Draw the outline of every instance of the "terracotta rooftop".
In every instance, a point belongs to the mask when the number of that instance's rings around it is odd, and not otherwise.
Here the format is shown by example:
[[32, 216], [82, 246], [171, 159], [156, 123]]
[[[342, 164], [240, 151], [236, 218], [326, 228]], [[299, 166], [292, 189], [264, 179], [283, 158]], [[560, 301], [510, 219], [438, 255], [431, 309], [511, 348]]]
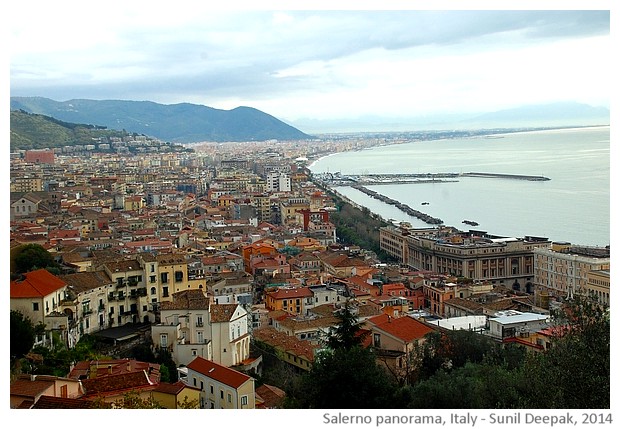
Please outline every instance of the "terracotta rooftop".
[[213, 304], [209, 307], [210, 319], [211, 322], [216, 323], [226, 322], [230, 321], [238, 306], [238, 304]]
[[135, 258], [130, 260], [118, 260], [105, 263], [105, 265], [111, 273], [120, 272], [137, 271], [142, 269], [139, 263]]
[[77, 293], [94, 289], [100, 287], [112, 284], [113, 282], [105, 271], [94, 271], [92, 272], [81, 272], [59, 276], [59, 278], [63, 280]]
[[210, 378], [234, 388], [238, 388], [252, 378], [250, 376], [218, 364], [212, 361], [207, 360], [201, 357], [196, 357], [193, 361], [188, 364], [187, 368], [197, 372]]
[[277, 300], [282, 299], [301, 298], [314, 296], [312, 292], [309, 288], [305, 287], [301, 287], [299, 288], [280, 288], [275, 291], [269, 292], [265, 294]]
[[66, 398], [60, 398], [52, 396], [44, 395], [30, 408], [35, 409], [85, 409], [96, 408], [96, 405], [92, 401], [84, 399]]
[[260, 408], [279, 408], [281, 405], [286, 395], [286, 393], [281, 389], [275, 386], [264, 384], [254, 389], [257, 396], [257, 402], [261, 401]]
[[428, 333], [432, 332], [433, 329], [409, 316], [402, 316], [404, 317], [394, 318], [389, 317], [388, 320], [375, 326], [372, 330], [380, 330], [407, 343], [408, 343], [416, 339], [421, 339]]
[[202, 309], [207, 310], [209, 307], [209, 298], [200, 290], [192, 289], [174, 293], [172, 296], [174, 301], [165, 301], [161, 302], [160, 307], [161, 310], [200, 310]]
[[255, 329], [253, 332], [253, 337], [258, 340], [277, 348], [291, 353], [296, 355], [305, 357], [308, 361], [312, 362], [314, 359], [314, 352], [319, 346], [305, 340], [300, 340], [294, 336], [290, 336], [271, 327], [265, 327], [263, 328]]
[[48, 295], [66, 286], [66, 282], [50, 273], [44, 269], [40, 269], [23, 274], [26, 277], [21, 281], [11, 281], [10, 286], [10, 298], [40, 298]]
[[23, 379], [14, 381], [10, 385], [10, 394], [13, 395], [23, 396], [27, 397], [34, 398], [42, 393], [54, 385], [54, 381], [50, 381], [28, 380]]
[[82, 382], [85, 392], [85, 396], [109, 395], [132, 390], [141, 390], [145, 389], [152, 390], [159, 383], [150, 380], [145, 370], [139, 370], [133, 372], [115, 375], [110, 375], [89, 379], [83, 379]]
[[152, 391], [159, 392], [173, 395], [177, 395], [187, 388], [198, 390], [201, 390], [196, 387], [185, 384], [184, 382], [180, 380], [174, 383], [162, 382]]

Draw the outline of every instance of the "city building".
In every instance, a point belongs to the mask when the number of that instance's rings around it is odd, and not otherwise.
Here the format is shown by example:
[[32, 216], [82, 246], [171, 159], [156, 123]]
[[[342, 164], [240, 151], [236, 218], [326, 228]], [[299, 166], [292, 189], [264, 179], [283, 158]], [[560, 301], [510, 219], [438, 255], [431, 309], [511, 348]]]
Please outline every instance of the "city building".
[[[508, 287], [521, 292], [534, 293], [534, 249], [547, 249], [552, 244], [547, 238], [526, 236], [522, 238], [492, 236], [480, 231], [459, 232], [438, 230], [432, 234], [417, 235], [414, 229], [399, 229], [389, 226], [380, 229], [382, 249], [394, 256], [400, 258], [407, 256], [407, 260], [400, 259], [401, 263], [413, 269], [451, 275]], [[407, 251], [403, 247], [406, 241]], [[401, 239], [396, 239], [400, 235]]]
[[535, 282], [536, 286], [553, 295], [560, 297], [572, 296], [576, 293], [586, 293], [591, 289], [601, 294], [601, 299], [604, 300], [604, 294], [609, 292], [609, 287], [606, 293], [603, 287], [597, 289], [588, 287], [588, 274], [592, 271], [604, 271], [610, 269], [610, 255], [609, 248], [595, 248], [579, 246], [573, 246], [569, 244], [554, 244], [553, 248], [541, 248], [534, 251]]
[[255, 384], [253, 378], [245, 374], [218, 364], [212, 361], [199, 357], [197, 357], [187, 365], [187, 383], [191, 386], [196, 387], [200, 389], [200, 408], [205, 409], [251, 409], [255, 408]]

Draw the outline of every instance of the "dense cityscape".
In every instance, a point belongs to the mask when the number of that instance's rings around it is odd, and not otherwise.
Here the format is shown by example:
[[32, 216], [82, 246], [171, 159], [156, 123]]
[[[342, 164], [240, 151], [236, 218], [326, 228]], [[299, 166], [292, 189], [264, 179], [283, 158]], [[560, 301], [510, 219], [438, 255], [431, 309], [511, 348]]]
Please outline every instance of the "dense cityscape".
[[[413, 136], [359, 135], [350, 134], [305, 141], [280, 141], [171, 145], [141, 135], [64, 148], [14, 151], [11, 155], [10, 231], [11, 261], [11, 408], [388, 408], [457, 408], [451, 401], [460, 400], [464, 408], [609, 408], [609, 357], [610, 249], [533, 237], [503, 237], [430, 219], [426, 229], [384, 219], [335, 192], [325, 177], [312, 175], [311, 162], [328, 154], [408, 141]], [[468, 402], [443, 387], [441, 377], [492, 367], [496, 376], [513, 377], [513, 391], [490, 394], [487, 402]], [[587, 348], [573, 348], [576, 335], [598, 335]], [[558, 374], [554, 359], [572, 370], [573, 385]], [[351, 380], [338, 395], [329, 388], [335, 380]], [[364, 382], [335, 363], [348, 361]], [[510, 385], [507, 379], [487, 377], [492, 385]], [[590, 387], [597, 390], [587, 398], [573, 393]], [[357, 382], [373, 387], [367, 397]], [[553, 383], [553, 393], [540, 394]], [[594, 366], [588, 359], [603, 359]]]

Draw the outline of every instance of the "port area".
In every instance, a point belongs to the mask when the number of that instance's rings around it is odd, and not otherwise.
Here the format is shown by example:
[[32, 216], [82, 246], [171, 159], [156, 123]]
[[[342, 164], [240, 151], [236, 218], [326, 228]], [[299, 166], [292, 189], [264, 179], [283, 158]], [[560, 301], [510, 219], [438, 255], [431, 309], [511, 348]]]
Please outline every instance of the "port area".
[[429, 224], [434, 225], [440, 225], [444, 223], [440, 218], [436, 218], [431, 216], [427, 214], [414, 209], [409, 206], [398, 201], [376, 192], [368, 189], [361, 185], [357, 184], [352, 186], [353, 188], [387, 204], [392, 205], [398, 208], [403, 212], [409, 215], [417, 218]]
[[510, 174], [491, 173], [473, 172], [467, 173], [461, 173], [460, 176], [463, 177], [471, 177], [490, 178], [513, 179], [517, 180], [538, 181], [547, 181], [551, 180], [550, 178], [543, 176], [522, 175]]
[[551, 180], [547, 177], [541, 176], [495, 173], [475, 172], [469, 172], [465, 173], [427, 173], [409, 174], [405, 173], [387, 174], [369, 174], [355, 175], [351, 174], [343, 175], [339, 173], [321, 173], [314, 176], [329, 186], [349, 186], [358, 185], [367, 186], [387, 184], [401, 184], [424, 183], [447, 182], [458, 182], [461, 177], [521, 180], [532, 181], [546, 181]]

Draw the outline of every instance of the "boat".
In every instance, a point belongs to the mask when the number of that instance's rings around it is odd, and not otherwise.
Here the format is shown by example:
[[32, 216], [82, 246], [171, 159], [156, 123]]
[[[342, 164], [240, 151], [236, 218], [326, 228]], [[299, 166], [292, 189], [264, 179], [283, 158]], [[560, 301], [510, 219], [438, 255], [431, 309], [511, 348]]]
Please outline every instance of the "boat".
[[429, 202], [422, 202], [421, 205], [429, 205]]

